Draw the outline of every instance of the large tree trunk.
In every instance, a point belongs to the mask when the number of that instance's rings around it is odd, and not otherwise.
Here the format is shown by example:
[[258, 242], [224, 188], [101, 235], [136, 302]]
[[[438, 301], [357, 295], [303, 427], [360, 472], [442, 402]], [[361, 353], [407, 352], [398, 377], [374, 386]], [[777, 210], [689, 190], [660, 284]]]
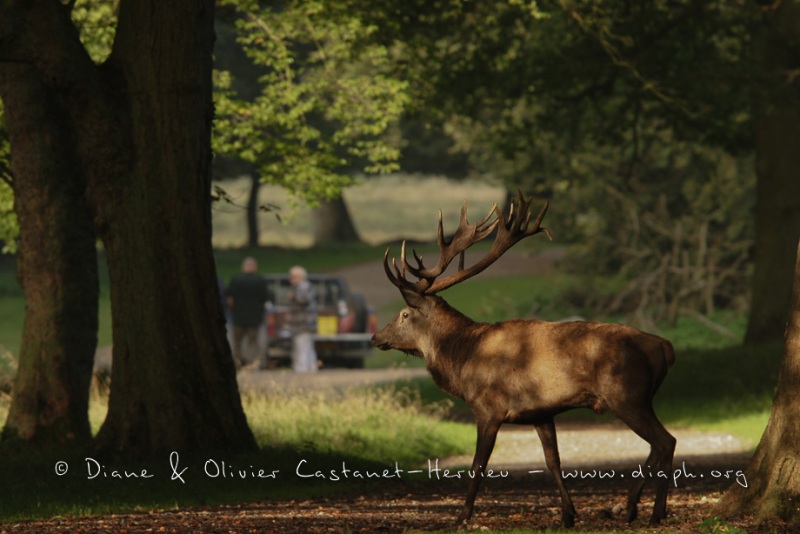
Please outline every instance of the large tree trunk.
[[783, 335], [789, 306], [790, 296], [786, 288], [791, 287], [794, 246], [800, 236], [800, 99], [796, 80], [797, 58], [800, 53], [800, 4], [793, 2], [782, 2], [777, 9], [765, 12], [765, 22], [754, 37], [756, 59], [764, 73], [762, 90], [757, 93], [754, 105], [756, 112], [756, 169], [757, 179], [755, 271], [752, 286], [752, 304], [745, 341], [749, 344], [778, 339]]
[[98, 311], [98, 279], [96, 241], [91, 216], [84, 197], [85, 181], [70, 142], [75, 137], [72, 125], [34, 69], [22, 64], [0, 65], [0, 94], [6, 109], [6, 121], [12, 148], [12, 170], [14, 177], [15, 209], [20, 225], [18, 256], [18, 278], [23, 288], [26, 304], [18, 368], [12, 401], [3, 434], [4, 444], [20, 444], [25, 447], [50, 448], [86, 444], [91, 438], [88, 410], [89, 387], [97, 341]]
[[781, 519], [793, 522], [800, 522], [800, 446], [800, 427], [797, 414], [800, 409], [800, 246], [798, 246], [794, 275], [794, 289], [792, 299], [790, 318], [785, 337], [785, 349], [776, 394], [767, 427], [746, 471], [748, 488], [735, 484], [725, 494], [717, 507], [719, 512], [729, 517], [752, 514], [758, 519]]
[[[246, 422], [237, 388], [234, 365], [226, 338], [211, 245], [210, 179], [212, 102], [211, 97], [211, 64], [214, 0], [121, 0], [118, 27], [112, 55], [101, 68], [92, 64], [69, 17], [69, 7], [53, 0], [15, 1], [0, 3], [0, 55], [35, 67], [74, 123], [76, 136], [63, 144], [73, 148], [86, 176], [86, 198], [95, 216], [94, 225], [105, 246], [111, 291], [114, 365], [108, 415], [95, 442], [97, 453], [107, 452], [140, 457], [179, 449], [191, 453], [251, 451], [257, 446]], [[22, 152], [13, 157], [36, 157]]]
[[313, 212], [313, 233], [315, 245], [346, 243], [357, 243], [361, 240], [355, 228], [343, 197], [340, 195], [330, 200], [322, 200], [317, 208]]
[[110, 208], [102, 234], [108, 259], [111, 290], [114, 350], [109, 414], [97, 438], [98, 449], [142, 454], [183, 449], [192, 453], [215, 450], [244, 451], [256, 448], [238, 396], [234, 366], [226, 336], [211, 245], [210, 187], [212, 95], [213, 0], [149, 1], [122, 2], [116, 41], [109, 63], [121, 74], [128, 93], [133, 95], [125, 114], [130, 118], [131, 143], [135, 149], [129, 176], [115, 179], [99, 198]]

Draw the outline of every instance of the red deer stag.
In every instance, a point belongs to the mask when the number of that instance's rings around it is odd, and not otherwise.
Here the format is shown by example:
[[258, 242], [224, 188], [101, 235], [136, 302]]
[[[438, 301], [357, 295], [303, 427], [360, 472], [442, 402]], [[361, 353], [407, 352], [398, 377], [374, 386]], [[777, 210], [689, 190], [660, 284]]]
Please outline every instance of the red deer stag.
[[[445, 240], [440, 211], [438, 233], [440, 257], [436, 265], [427, 269], [414, 251], [415, 266], [408, 262], [403, 242], [399, 266], [395, 260], [388, 264], [389, 249], [384, 256], [384, 267], [389, 280], [398, 287], [408, 305], [373, 337], [373, 344], [382, 350], [395, 349], [425, 359], [427, 369], [440, 389], [467, 402], [477, 422], [477, 444], [472, 466], [474, 474], [457, 523], [464, 524], [471, 518], [476, 495], [502, 423], [533, 424], [544, 449], [546, 464], [553, 475], [561, 496], [563, 527], [573, 527], [576, 513], [563, 481], [553, 416], [572, 408], [587, 407], [599, 413], [609, 409], [652, 447], [646, 462], [648, 469], [670, 473], [676, 441], [654, 414], [652, 400], [675, 357], [670, 341], [625, 325], [584, 322], [555, 323], [536, 320], [513, 320], [493, 324], [473, 322], [436, 294], [481, 272], [521, 239], [542, 232], [551, 237], [548, 231], [540, 226], [548, 207], [547, 203], [532, 223], [529, 203], [520, 192], [507, 217], [495, 204], [483, 221], [469, 225], [466, 215], [466, 201], [462, 207], [460, 225], [450, 240]], [[464, 268], [464, 250], [496, 231], [495, 241], [485, 257], [470, 267]], [[666, 515], [668, 479], [659, 477], [651, 523], [656, 523]], [[641, 477], [628, 492], [627, 520], [634, 521], [645, 479]], [[460, 256], [458, 271], [440, 279], [455, 256]], [[406, 273], [418, 280], [407, 280]]]

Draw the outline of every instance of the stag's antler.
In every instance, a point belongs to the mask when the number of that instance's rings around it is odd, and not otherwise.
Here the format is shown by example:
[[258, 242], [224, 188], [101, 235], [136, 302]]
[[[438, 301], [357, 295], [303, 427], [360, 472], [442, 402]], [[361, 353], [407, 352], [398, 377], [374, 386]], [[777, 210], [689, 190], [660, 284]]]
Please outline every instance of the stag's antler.
[[[532, 215], [529, 211], [531, 200], [526, 201], [520, 190], [517, 201], [512, 201], [507, 218], [495, 203], [484, 219], [480, 223], [469, 224], [466, 215], [467, 205], [466, 200], [462, 206], [460, 223], [455, 233], [449, 241], [445, 240], [441, 212], [439, 212], [438, 235], [440, 258], [433, 268], [425, 268], [421, 257], [413, 250], [413, 255], [417, 265], [413, 266], [407, 262], [405, 240], [401, 246], [400, 267], [393, 258], [391, 268], [388, 261], [389, 251], [388, 247], [384, 257], [384, 269], [390, 281], [403, 291], [409, 291], [418, 295], [431, 295], [448, 288], [481, 272], [503, 255], [506, 251], [523, 238], [542, 232], [552, 239], [548, 229], [540, 227], [549, 205], [547, 201], [531, 225]], [[469, 268], [464, 268], [464, 254], [469, 247], [491, 234], [496, 228], [497, 232], [495, 240], [488, 254], [481, 260]], [[448, 277], [438, 280], [456, 256], [460, 256], [458, 271]], [[406, 272], [417, 278], [418, 282], [411, 282], [406, 277]]]

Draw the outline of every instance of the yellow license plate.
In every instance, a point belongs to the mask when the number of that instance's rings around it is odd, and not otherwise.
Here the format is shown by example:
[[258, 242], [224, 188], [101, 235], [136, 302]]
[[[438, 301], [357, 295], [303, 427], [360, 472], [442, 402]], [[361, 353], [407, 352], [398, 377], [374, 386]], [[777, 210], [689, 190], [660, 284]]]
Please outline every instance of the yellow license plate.
[[338, 332], [338, 318], [335, 316], [324, 316], [322, 317], [318, 317], [317, 322], [317, 331], [318, 335], [325, 335], [323, 336], [336, 335]]

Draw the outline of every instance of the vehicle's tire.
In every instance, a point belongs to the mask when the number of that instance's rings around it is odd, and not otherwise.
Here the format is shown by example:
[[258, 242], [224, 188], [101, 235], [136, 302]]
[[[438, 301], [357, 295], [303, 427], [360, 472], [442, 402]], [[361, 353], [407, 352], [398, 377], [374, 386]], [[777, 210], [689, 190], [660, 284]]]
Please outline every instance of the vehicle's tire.
[[365, 298], [362, 294], [354, 293], [351, 298], [355, 313], [355, 319], [354, 332], [362, 333], [367, 331], [369, 314]]

